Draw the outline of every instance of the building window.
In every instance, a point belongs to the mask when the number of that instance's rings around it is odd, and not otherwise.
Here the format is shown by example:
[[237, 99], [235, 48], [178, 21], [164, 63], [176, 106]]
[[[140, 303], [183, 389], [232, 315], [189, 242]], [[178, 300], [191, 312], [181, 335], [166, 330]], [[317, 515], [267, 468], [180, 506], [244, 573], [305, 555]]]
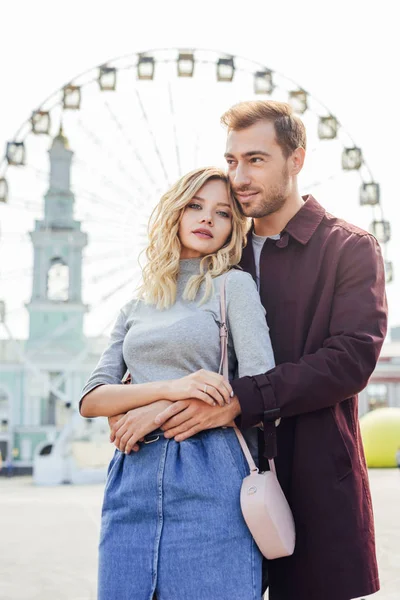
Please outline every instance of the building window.
[[0, 431], [4, 432], [8, 430], [9, 420], [9, 400], [8, 396], [5, 391], [0, 389]]
[[61, 258], [53, 258], [48, 272], [47, 287], [47, 296], [49, 300], [56, 301], [68, 301], [69, 285], [69, 267], [65, 264]]
[[[56, 412], [57, 402], [61, 402], [58, 397], [50, 388], [48, 397], [43, 399], [42, 404], [42, 420], [41, 418], [42, 425], [56, 425]], [[57, 383], [58, 379], [63, 375], [61, 372], [49, 372], [49, 381], [53, 388], [60, 390], [60, 392], [65, 392], [65, 378], [61, 384]]]
[[369, 411], [388, 406], [388, 386], [385, 384], [371, 384], [367, 386], [368, 408]]
[[7, 441], [1, 440], [0, 441], [0, 463], [4, 463], [7, 461], [8, 455], [8, 445]]
[[56, 399], [54, 394], [50, 390], [48, 398], [42, 398], [42, 405], [41, 424], [46, 426], [49, 425], [55, 425], [56, 417]]

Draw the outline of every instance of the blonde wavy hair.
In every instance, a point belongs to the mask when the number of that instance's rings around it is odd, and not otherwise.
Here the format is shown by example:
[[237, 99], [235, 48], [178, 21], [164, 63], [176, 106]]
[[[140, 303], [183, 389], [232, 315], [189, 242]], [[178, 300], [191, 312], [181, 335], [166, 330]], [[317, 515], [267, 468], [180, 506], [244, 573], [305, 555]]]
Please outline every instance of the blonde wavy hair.
[[203, 282], [205, 282], [205, 292], [199, 304], [203, 303], [211, 296], [213, 288], [212, 279], [220, 275], [239, 263], [246, 240], [246, 234], [249, 228], [249, 220], [243, 214], [231, 191], [228, 179], [224, 171], [216, 167], [197, 168], [182, 177], [164, 194], [151, 215], [148, 229], [149, 243], [145, 253], [148, 260], [142, 271], [142, 283], [137, 291], [137, 297], [147, 304], [153, 304], [159, 309], [167, 309], [176, 302], [177, 281], [181, 251], [181, 243], [178, 236], [179, 227], [185, 208], [206, 182], [213, 180], [220, 180], [226, 184], [232, 203], [232, 231], [226, 244], [215, 253], [207, 255], [201, 259], [199, 273], [190, 278], [185, 288], [183, 297], [190, 301], [194, 300]]

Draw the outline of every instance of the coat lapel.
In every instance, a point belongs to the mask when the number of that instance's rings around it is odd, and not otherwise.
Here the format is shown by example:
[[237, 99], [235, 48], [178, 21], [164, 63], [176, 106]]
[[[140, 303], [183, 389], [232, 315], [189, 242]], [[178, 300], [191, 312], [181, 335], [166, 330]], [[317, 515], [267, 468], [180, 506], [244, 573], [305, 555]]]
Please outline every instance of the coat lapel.
[[240, 266], [241, 266], [243, 270], [251, 274], [256, 283], [256, 271], [252, 240], [252, 233], [253, 229], [252, 227], [247, 236], [247, 244], [243, 251], [242, 258], [240, 262]]

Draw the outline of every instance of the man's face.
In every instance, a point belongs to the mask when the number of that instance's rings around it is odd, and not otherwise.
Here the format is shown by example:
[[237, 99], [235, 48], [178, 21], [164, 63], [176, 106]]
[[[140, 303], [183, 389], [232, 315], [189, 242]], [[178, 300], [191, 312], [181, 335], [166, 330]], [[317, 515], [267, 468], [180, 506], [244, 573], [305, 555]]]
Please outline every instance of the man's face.
[[228, 174], [235, 195], [240, 204], [245, 215], [254, 218], [262, 218], [279, 210], [284, 204], [292, 189], [292, 182], [289, 171], [288, 160], [284, 157], [281, 147], [277, 144], [273, 122], [261, 121], [248, 128], [238, 131], [232, 131], [228, 133], [225, 157], [228, 164]]

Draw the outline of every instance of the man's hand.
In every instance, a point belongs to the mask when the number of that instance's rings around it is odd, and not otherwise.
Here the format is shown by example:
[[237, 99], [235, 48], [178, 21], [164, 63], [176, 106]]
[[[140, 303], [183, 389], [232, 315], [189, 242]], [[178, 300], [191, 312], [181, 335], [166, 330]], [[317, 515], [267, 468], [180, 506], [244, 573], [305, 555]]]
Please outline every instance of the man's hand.
[[114, 428], [115, 424], [127, 413], [121, 413], [121, 414], [110, 417], [108, 417], [108, 422], [110, 430], [110, 442], [114, 442], [115, 438], [115, 433]]
[[[152, 432], [156, 428], [155, 423], [155, 419], [159, 413], [162, 413], [165, 409], [171, 405], [171, 402], [164, 400], [128, 411], [126, 414], [110, 418], [109, 421], [111, 428], [110, 439], [120, 451], [129, 454], [132, 450], [139, 451], [138, 441], [142, 441], [144, 436]], [[113, 423], [110, 422], [112, 418]]]
[[[116, 430], [115, 426], [119, 420], [120, 420], [128, 413], [121, 413], [121, 414], [110, 417], [108, 417], [108, 422], [110, 430], [110, 441], [112, 444], [115, 440], [115, 434]], [[135, 444], [133, 448], [131, 449], [135, 451], [135, 452], [139, 450], [139, 445]], [[141, 438], [137, 441], [142, 442], [143, 442], [144, 438]]]
[[233, 420], [239, 415], [241, 411], [238, 399], [234, 396], [230, 404], [222, 407], [218, 406], [210, 406], [201, 401], [193, 399], [178, 401], [174, 403], [159, 414], [155, 420], [156, 425], [162, 428], [165, 433], [166, 438], [173, 438], [178, 442], [185, 440], [199, 432], [208, 429], [224, 426], [234, 426]]

